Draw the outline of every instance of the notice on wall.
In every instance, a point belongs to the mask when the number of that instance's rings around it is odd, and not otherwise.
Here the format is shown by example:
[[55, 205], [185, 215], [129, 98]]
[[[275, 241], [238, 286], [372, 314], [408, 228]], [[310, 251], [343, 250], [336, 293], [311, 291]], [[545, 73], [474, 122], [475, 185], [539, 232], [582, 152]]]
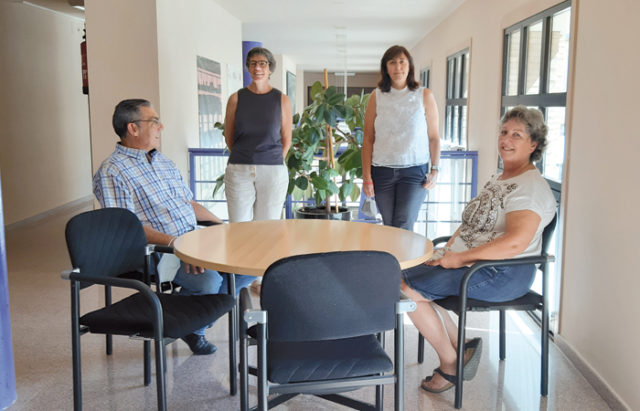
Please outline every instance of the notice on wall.
[[222, 105], [222, 90], [221, 67], [220, 63], [197, 55], [198, 100], [199, 123], [200, 147], [207, 148], [224, 148], [225, 144], [222, 131], [214, 127], [215, 122], [223, 122]]
[[288, 71], [286, 73], [286, 79], [287, 85], [286, 93], [289, 98], [292, 105], [292, 111], [295, 115], [296, 111], [296, 75]]

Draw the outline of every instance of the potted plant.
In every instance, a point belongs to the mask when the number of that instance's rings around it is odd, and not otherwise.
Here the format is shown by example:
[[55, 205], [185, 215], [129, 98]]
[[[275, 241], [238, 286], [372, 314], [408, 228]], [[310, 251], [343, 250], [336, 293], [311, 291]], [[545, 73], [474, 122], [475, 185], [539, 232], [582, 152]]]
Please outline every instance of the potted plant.
[[[309, 218], [332, 218], [349, 219], [335, 214], [348, 216], [348, 210], [338, 205], [348, 199], [358, 201], [360, 194], [360, 188], [354, 180], [362, 177], [361, 151], [363, 136], [364, 116], [369, 96], [362, 93], [347, 99], [332, 86], [324, 89], [320, 82], [315, 82], [311, 88], [312, 103], [294, 117], [295, 127], [292, 134], [292, 145], [286, 157], [286, 162], [289, 172], [289, 185], [288, 192], [294, 200], [315, 199], [316, 207], [305, 207], [295, 212], [298, 217]], [[316, 165], [313, 160], [321, 156]]]

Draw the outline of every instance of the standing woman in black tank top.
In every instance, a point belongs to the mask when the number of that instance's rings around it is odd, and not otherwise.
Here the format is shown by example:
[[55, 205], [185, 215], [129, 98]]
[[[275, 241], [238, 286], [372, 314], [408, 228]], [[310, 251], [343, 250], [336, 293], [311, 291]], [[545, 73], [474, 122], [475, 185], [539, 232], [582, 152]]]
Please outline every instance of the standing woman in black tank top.
[[276, 62], [271, 52], [265, 48], [255, 47], [247, 53], [246, 65], [253, 82], [248, 86], [231, 95], [227, 104], [225, 123], [225, 137], [228, 148], [231, 152], [225, 174], [225, 192], [227, 200], [230, 222], [280, 219], [289, 181], [284, 159], [291, 145], [292, 129], [292, 108], [288, 97], [270, 85], [270, 76], [275, 68]]

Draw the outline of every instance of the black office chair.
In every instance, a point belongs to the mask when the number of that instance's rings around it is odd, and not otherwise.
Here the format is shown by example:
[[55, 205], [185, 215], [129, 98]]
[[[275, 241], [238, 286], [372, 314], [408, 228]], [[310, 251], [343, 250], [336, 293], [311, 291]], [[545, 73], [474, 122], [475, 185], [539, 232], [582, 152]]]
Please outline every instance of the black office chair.
[[[234, 304], [234, 308], [229, 314], [229, 391], [232, 396], [238, 394], [238, 352], [237, 348], [238, 336], [237, 326], [238, 322], [238, 315], [237, 304]], [[150, 277], [152, 283], [156, 283], [156, 292], [173, 292], [181, 286], [171, 281], [165, 281], [157, 284], [157, 273], [153, 270], [158, 264], [162, 253], [174, 254], [174, 247], [155, 245], [147, 245], [147, 254], [151, 254], [154, 258], [150, 266], [152, 273]], [[227, 276], [227, 293], [235, 299], [236, 291], [236, 274], [219, 272], [220, 275]], [[203, 220], [196, 223], [201, 227], [209, 227], [220, 224], [212, 221]], [[148, 385], [146, 373], [147, 368], [145, 368], [145, 385]], [[145, 358], [150, 358], [146, 351], [145, 352]]]
[[[542, 396], [546, 396], [548, 392], [548, 355], [549, 333], [548, 286], [548, 263], [554, 261], [555, 257], [546, 253], [556, 225], [557, 213], [552, 220], [544, 229], [542, 236], [542, 251], [540, 256], [527, 257], [511, 259], [478, 261], [468, 269], [463, 278], [460, 287], [460, 296], [451, 296], [434, 302], [444, 308], [457, 313], [459, 317], [458, 326], [458, 341], [465, 341], [466, 311], [499, 311], [499, 350], [500, 360], [504, 360], [506, 356], [506, 310], [532, 311], [540, 310], [542, 317], [541, 344], [541, 380], [540, 391]], [[519, 298], [503, 302], [489, 302], [467, 298], [467, 285], [472, 275], [480, 269], [490, 266], [525, 265], [527, 264], [539, 264], [542, 275], [542, 294], [531, 291]], [[464, 360], [464, 344], [458, 344], [457, 357], [457, 380], [455, 390], [455, 408], [462, 408], [462, 391]], [[418, 341], [418, 362], [422, 363], [424, 359], [424, 337], [419, 334]], [[433, 240], [434, 245], [447, 242], [451, 237], [440, 237]]]
[[[145, 257], [146, 238], [140, 222], [134, 214], [125, 209], [107, 208], [78, 214], [67, 223], [66, 238], [73, 269], [62, 273], [62, 277], [71, 281], [71, 300], [73, 367], [74, 410], [82, 410], [80, 336], [88, 332], [131, 336], [155, 340], [155, 354], [158, 410], [166, 410], [165, 378], [164, 373], [164, 338], [180, 338], [208, 324], [234, 308], [234, 298], [227, 295], [184, 296], [154, 293], [148, 285], [138, 279], [118, 278], [122, 274], [137, 276], [139, 272], [145, 274], [149, 259]], [[134, 289], [136, 293], [112, 304], [80, 316], [79, 289], [93, 284]]]
[[[383, 384], [395, 383], [395, 410], [403, 409], [403, 375], [404, 368], [403, 345], [403, 313], [415, 309], [415, 303], [409, 300], [400, 301], [400, 268], [396, 259], [388, 253], [372, 251], [351, 251], [295, 256], [279, 260], [268, 268], [263, 278], [261, 292], [261, 310], [251, 310], [249, 293], [243, 289], [240, 295], [241, 320], [240, 324], [241, 410], [248, 410], [248, 348], [250, 343], [257, 342], [258, 366], [250, 369], [258, 378], [258, 409], [263, 410], [274, 407], [299, 394], [312, 394], [355, 409], [373, 409], [372, 405], [336, 394], [371, 385], [376, 385], [376, 410], [382, 410]], [[395, 366], [384, 350], [384, 332], [393, 329], [395, 336]], [[258, 322], [248, 332], [247, 323]], [[281, 394], [268, 400], [269, 394]]]

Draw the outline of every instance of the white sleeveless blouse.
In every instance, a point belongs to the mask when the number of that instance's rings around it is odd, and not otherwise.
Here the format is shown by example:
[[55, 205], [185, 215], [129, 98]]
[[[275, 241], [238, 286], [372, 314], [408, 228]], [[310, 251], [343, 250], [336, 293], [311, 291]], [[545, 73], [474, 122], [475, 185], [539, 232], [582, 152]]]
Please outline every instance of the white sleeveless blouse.
[[375, 133], [375, 139], [373, 147], [372, 164], [376, 166], [383, 166], [397, 168], [403, 168], [426, 164], [430, 161], [428, 130], [423, 100], [424, 96], [424, 88], [420, 87], [411, 92], [407, 87], [401, 90], [397, 90], [392, 87], [389, 92], [382, 92], [378, 87], [375, 91], [376, 95], [376, 117], [374, 125]]

